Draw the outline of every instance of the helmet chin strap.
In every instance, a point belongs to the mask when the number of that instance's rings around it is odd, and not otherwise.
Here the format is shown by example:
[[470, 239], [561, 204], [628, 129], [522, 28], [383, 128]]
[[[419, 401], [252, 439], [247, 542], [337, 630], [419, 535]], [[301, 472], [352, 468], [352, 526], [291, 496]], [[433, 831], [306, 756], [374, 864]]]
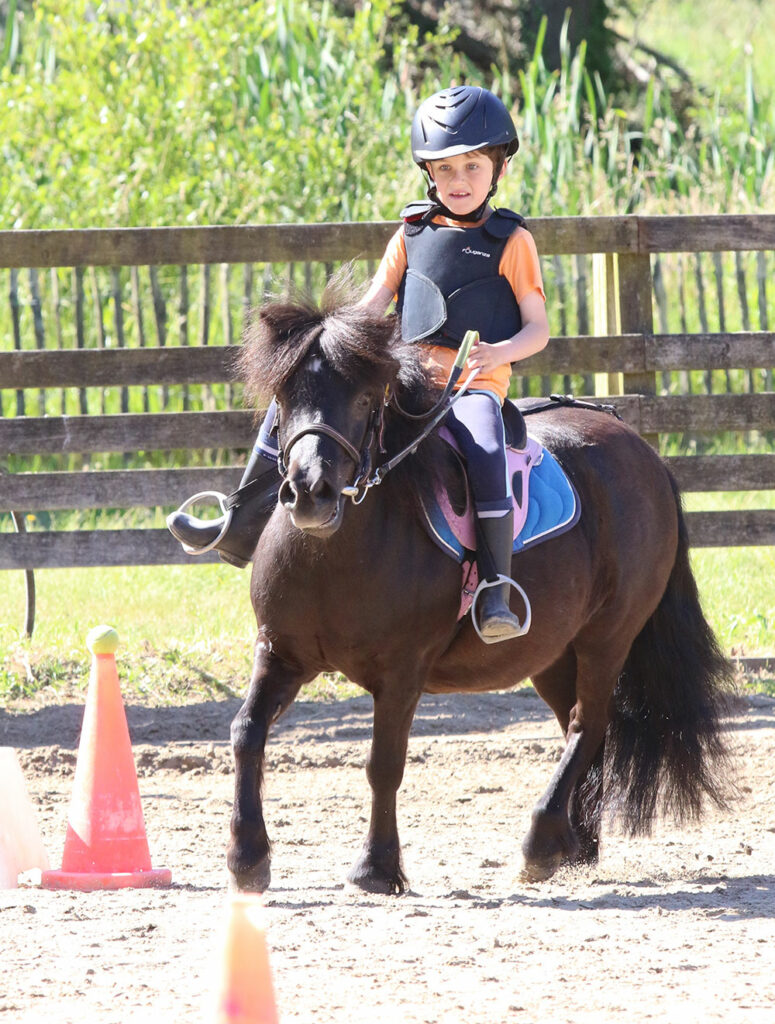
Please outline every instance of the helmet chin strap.
[[482, 203], [475, 209], [466, 214], [459, 214], [452, 211], [442, 203], [438, 196], [437, 188], [432, 178], [424, 167], [423, 171], [427, 186], [426, 193], [428, 197], [438, 208], [440, 213], [444, 216], [455, 221], [467, 223], [480, 221], [489, 202], [497, 191], [498, 183], [498, 170], [494, 175], [490, 189]]

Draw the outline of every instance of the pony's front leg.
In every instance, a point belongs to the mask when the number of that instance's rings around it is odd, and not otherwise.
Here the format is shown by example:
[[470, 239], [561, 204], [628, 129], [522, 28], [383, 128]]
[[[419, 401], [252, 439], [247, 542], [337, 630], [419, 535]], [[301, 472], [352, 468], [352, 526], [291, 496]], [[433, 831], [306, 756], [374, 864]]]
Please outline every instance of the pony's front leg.
[[256, 646], [253, 672], [246, 700], [231, 725], [231, 737], [235, 762], [235, 796], [231, 821], [231, 840], [227, 853], [227, 865], [232, 886], [243, 891], [264, 892], [270, 884], [270, 847], [263, 816], [261, 800], [265, 744], [270, 726], [294, 700], [300, 688], [312, 675], [291, 666], [273, 654], [268, 643], [260, 640]]
[[398, 693], [375, 691], [372, 744], [367, 766], [367, 775], [372, 791], [372, 805], [369, 829], [361, 854], [348, 875], [348, 881], [369, 893], [400, 894], [406, 890], [408, 882], [403, 870], [396, 814], [396, 796], [403, 778], [410, 728], [420, 695], [420, 689], [407, 690], [405, 681], [395, 683], [402, 688]]

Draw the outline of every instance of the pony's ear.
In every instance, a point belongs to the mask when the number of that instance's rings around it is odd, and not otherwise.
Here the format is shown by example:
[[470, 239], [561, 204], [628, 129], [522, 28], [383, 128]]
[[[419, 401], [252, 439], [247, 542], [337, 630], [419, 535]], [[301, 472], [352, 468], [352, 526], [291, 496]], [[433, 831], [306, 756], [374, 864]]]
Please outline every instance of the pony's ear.
[[391, 354], [400, 362], [402, 359], [406, 345], [402, 342], [400, 326], [400, 319], [394, 311], [389, 314], [381, 316], [381, 327], [384, 334], [385, 344]]
[[271, 302], [265, 304], [258, 309], [254, 330], [258, 343], [270, 350], [274, 350], [286, 344], [290, 338], [322, 323], [323, 315], [320, 310], [310, 306], [284, 302]]
[[397, 352], [402, 348], [402, 342], [400, 326], [400, 318], [396, 312], [393, 311], [381, 317], [385, 327], [385, 330], [389, 332], [388, 339], [391, 349]]

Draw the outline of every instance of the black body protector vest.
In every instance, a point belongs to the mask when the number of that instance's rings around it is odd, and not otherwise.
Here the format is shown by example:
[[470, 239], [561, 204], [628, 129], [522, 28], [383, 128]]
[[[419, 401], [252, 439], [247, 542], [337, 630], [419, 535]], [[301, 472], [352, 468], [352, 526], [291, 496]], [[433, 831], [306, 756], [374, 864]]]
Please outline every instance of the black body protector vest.
[[485, 223], [475, 227], [453, 227], [432, 222], [439, 209], [428, 201], [410, 203], [402, 212], [407, 260], [407, 269], [400, 285], [396, 310], [400, 314], [403, 341], [422, 342], [457, 349], [467, 330], [476, 330], [484, 342], [492, 343], [510, 338], [518, 332], [522, 325], [518, 302], [507, 279], [499, 274], [499, 264], [508, 239], [518, 226], [526, 226], [521, 215], [505, 209], [495, 209]]

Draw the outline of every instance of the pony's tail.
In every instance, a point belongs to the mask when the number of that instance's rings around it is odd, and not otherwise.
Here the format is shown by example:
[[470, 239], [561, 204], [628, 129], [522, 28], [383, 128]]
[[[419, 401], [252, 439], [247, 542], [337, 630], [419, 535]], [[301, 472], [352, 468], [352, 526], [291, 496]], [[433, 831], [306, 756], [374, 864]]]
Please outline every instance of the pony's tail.
[[729, 709], [732, 691], [732, 666], [721, 650], [703, 613], [689, 560], [688, 537], [677, 486], [671, 477], [677, 507], [679, 532], [676, 559], [660, 604], [634, 641], [614, 694], [615, 707], [606, 737], [606, 802], [632, 834], [647, 833], [657, 811], [669, 814], [679, 821], [699, 818], [706, 798], [724, 808], [731, 790], [728, 757], [721, 730], [721, 718]]

